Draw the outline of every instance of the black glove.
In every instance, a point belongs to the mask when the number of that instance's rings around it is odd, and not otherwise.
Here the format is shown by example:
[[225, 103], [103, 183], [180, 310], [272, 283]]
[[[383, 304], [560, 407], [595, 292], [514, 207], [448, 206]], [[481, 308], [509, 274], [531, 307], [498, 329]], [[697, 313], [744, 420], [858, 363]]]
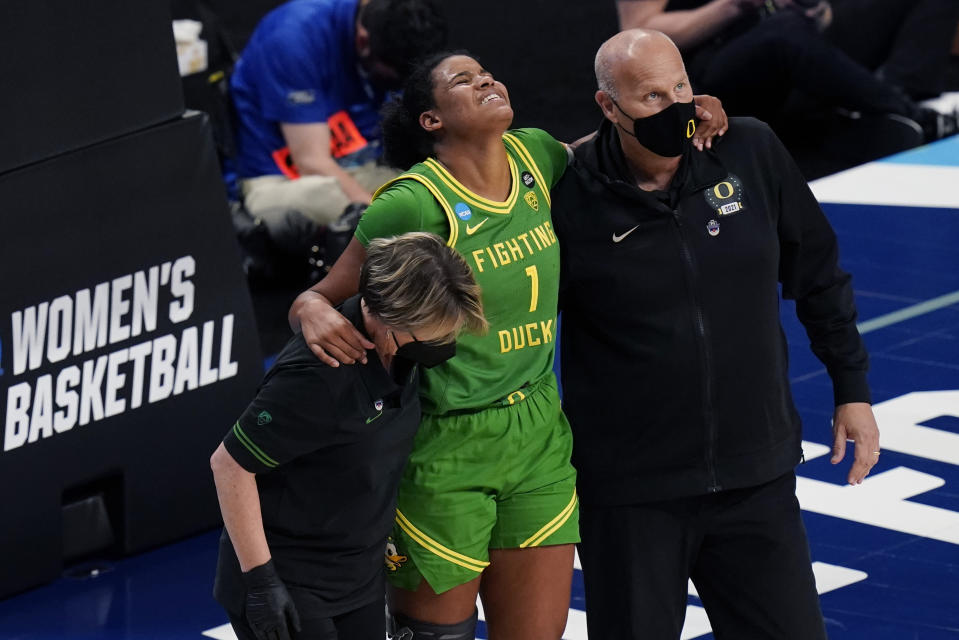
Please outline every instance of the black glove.
[[258, 640], [291, 640], [290, 626], [297, 632], [301, 630], [299, 617], [292, 599], [284, 584], [276, 572], [273, 561], [271, 560], [242, 574], [246, 589], [245, 610], [246, 618]]

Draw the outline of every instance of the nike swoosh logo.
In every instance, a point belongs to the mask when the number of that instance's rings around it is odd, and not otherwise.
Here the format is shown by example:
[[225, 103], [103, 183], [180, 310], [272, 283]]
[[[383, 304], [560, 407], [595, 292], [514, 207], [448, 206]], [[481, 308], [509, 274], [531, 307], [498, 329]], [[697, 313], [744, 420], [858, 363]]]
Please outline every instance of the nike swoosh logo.
[[620, 235], [613, 233], [612, 240], [615, 244], [620, 242], [639, 227], [639, 225], [637, 225], [632, 228], [624, 233]]
[[472, 235], [484, 224], [490, 219], [487, 218], [482, 221], [474, 226], [467, 224], [466, 229], [467, 235]]
[[377, 419], [383, 415], [382, 411], [375, 416], [370, 418], [366, 418], [366, 424], [368, 424]]

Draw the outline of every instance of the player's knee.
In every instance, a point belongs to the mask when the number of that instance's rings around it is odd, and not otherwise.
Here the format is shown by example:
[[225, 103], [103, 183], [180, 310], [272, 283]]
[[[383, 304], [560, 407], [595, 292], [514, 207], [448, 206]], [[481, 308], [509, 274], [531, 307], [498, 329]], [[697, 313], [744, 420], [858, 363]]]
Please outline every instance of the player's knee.
[[399, 614], [392, 616], [391, 625], [392, 629], [391, 640], [474, 640], [478, 612], [474, 610], [473, 614], [468, 618], [460, 622], [453, 624], [442, 625], [424, 622]]

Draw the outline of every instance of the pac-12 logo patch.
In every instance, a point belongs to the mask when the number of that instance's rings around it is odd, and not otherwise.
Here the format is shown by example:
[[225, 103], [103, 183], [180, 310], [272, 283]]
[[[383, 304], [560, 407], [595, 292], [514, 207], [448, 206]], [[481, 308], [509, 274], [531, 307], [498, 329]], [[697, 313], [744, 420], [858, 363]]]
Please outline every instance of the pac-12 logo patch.
[[384, 403], [382, 399], [374, 401], [374, 409], [377, 411], [382, 411], [384, 406]]
[[524, 198], [527, 203], [534, 211], [538, 211], [538, 199], [534, 191], [530, 190], [524, 196]]
[[739, 178], [731, 174], [727, 178], [712, 186], [708, 187], [704, 190], [704, 196], [710, 206], [715, 209], [718, 216], [726, 216], [741, 212], [744, 208], [743, 185]]
[[454, 210], [459, 219], [466, 221], [472, 217], [472, 213], [469, 207], [463, 202], [459, 202], [454, 206]]
[[526, 187], [531, 188], [535, 185], [535, 181], [533, 177], [530, 172], [524, 171], [521, 175], [521, 179]]

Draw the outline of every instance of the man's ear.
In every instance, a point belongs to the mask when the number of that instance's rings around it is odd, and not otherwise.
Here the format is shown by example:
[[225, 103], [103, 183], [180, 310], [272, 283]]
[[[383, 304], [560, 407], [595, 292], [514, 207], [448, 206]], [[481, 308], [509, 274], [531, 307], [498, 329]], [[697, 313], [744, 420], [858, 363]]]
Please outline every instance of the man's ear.
[[371, 52], [369, 32], [363, 25], [358, 23], [356, 27], [356, 48], [357, 54], [360, 59], [368, 58]]
[[434, 110], [429, 110], [420, 114], [418, 121], [421, 127], [428, 132], [432, 133], [442, 128], [442, 120]]
[[616, 122], [614, 105], [613, 104], [612, 99], [608, 93], [602, 90], [597, 90], [594, 96], [594, 99], [601, 109], [605, 117], [612, 122]]

